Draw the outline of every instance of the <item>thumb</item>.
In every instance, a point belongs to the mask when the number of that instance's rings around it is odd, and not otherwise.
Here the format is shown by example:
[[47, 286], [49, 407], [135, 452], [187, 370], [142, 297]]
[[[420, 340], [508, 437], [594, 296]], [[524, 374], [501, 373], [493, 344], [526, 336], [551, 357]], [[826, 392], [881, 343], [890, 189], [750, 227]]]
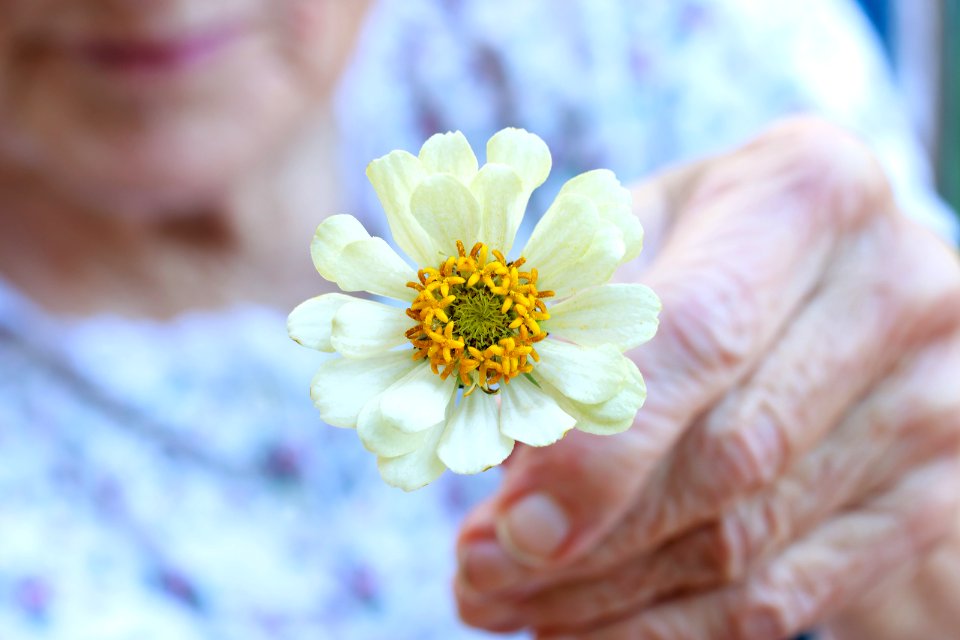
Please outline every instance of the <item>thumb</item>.
[[[524, 447], [515, 454], [515, 459], [506, 472], [502, 488], [488, 512], [497, 541], [509, 555], [522, 564], [536, 566], [575, 557], [593, 545], [617, 523], [632, 504], [657, 454], [652, 451], [645, 452], [640, 432], [632, 430], [612, 437], [602, 437], [575, 431], [555, 445], [545, 448]], [[474, 521], [478, 528], [486, 523]], [[471, 534], [465, 529], [465, 537]]]
[[461, 583], [474, 593], [498, 591], [532, 576], [531, 571], [556, 567], [573, 562], [610, 531], [631, 507], [647, 476], [643, 469], [658, 456], [644, 453], [644, 444], [636, 429], [613, 436], [597, 436], [573, 430], [560, 442], [545, 448], [517, 447], [505, 472], [501, 489], [495, 496], [477, 506], [463, 523], [458, 542], [458, 554]]

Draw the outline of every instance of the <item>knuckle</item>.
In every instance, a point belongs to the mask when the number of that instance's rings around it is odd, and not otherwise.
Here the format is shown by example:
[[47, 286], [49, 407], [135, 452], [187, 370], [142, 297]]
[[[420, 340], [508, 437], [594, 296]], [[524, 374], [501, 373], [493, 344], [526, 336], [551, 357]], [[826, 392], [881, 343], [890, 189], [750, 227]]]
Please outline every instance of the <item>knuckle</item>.
[[956, 380], [960, 380], [960, 332], [942, 341], [935, 342], [918, 351], [896, 386], [898, 395], [891, 402], [889, 409], [883, 404], [883, 414], [874, 421], [875, 426], [870, 431], [871, 437], [895, 439], [900, 443], [898, 451], [904, 453], [903, 465], [914, 465], [919, 460], [929, 459], [938, 454], [955, 455], [960, 451], [960, 396], [957, 392]]
[[699, 541], [685, 549], [692, 561], [705, 568], [720, 582], [730, 583], [739, 581], [754, 569], [758, 561], [782, 548], [793, 539], [796, 534], [792, 505], [781, 496], [779, 491], [766, 491], [738, 503], [724, 513], [720, 519], [698, 530]]
[[695, 280], [680, 278], [674, 287], [664, 288], [664, 310], [659, 331], [676, 349], [677, 361], [687, 365], [695, 377], [702, 374], [704, 370], [715, 371], [734, 367], [746, 360], [752, 348], [754, 328], [758, 316], [755, 290], [729, 269], [718, 267], [697, 276]]
[[654, 502], [641, 501], [624, 515], [620, 526], [604, 540], [604, 544], [600, 545], [593, 553], [594, 565], [607, 568], [615, 566], [625, 558], [630, 558], [651, 550], [652, 546], [657, 542], [660, 531], [658, 526], [662, 519], [660, 511]]
[[955, 488], [959, 463], [954, 459], [948, 459], [932, 465], [926, 472], [918, 477], [917, 484], [923, 483], [922, 495], [918, 493], [907, 512], [899, 514], [894, 523], [903, 542], [908, 545], [910, 555], [919, 556], [927, 554], [950, 537], [955, 527], [959, 499]]
[[786, 171], [785, 175], [791, 177], [790, 186], [810, 199], [822, 201], [831, 205], [818, 209], [830, 214], [842, 226], [857, 226], [876, 214], [893, 209], [893, 196], [886, 174], [871, 148], [851, 131], [826, 119], [814, 116], [800, 116], [783, 120], [764, 133], [758, 141], [760, 147], [778, 149], [782, 154], [781, 161], [770, 167], [775, 170]]
[[763, 498], [753, 501], [742, 503], [726, 514], [714, 529], [714, 551], [716, 555], [714, 561], [719, 570], [723, 580], [730, 582], [738, 581], [747, 575], [758, 558], [790, 538], [790, 523], [784, 516], [783, 506], [779, 501]]
[[899, 279], [905, 282], [906, 291], [901, 292], [904, 302], [920, 310], [925, 316], [934, 320], [938, 320], [943, 329], [956, 331], [960, 330], [960, 262], [955, 251], [948, 249], [942, 241], [925, 232], [901, 235], [902, 257], [898, 266], [903, 266], [898, 271]]
[[856, 315], [860, 330], [838, 348], [831, 350], [831, 361], [838, 365], [837, 371], [853, 372], [850, 367], [859, 367], [863, 371], [908, 366], [913, 367], [916, 354], [932, 351], [938, 355], [931, 361], [950, 360], [949, 349], [942, 348], [942, 344], [960, 336], [960, 264], [940, 240], [913, 227], [913, 222], [904, 220], [902, 226], [898, 220], [881, 237], [878, 243], [872, 242], [868, 254], [850, 253], [834, 264], [834, 283], [826, 297], [834, 316]]
[[858, 288], [850, 295], [874, 311], [871, 315], [880, 326], [891, 344], [926, 342], [935, 340], [949, 333], [960, 332], [960, 262], [955, 252], [947, 247], [944, 242], [907, 218], [897, 218], [888, 224], [874, 225], [875, 232], [869, 256], [854, 252], [839, 267], [844, 268], [846, 280]]
[[614, 574], [601, 581], [592, 582], [587, 585], [557, 586], [541, 593], [524, 605], [525, 616], [535, 627], [585, 627], [599, 619], [606, 619], [620, 615], [636, 598], [633, 586], [633, 580]]
[[746, 573], [748, 550], [750, 546], [750, 532], [742, 519], [729, 515], [724, 517], [714, 530], [715, 536], [715, 561], [723, 580], [730, 582], [737, 580]]
[[778, 475], [784, 463], [788, 459], [786, 439], [780, 422], [774, 418], [769, 416], [755, 422], [757, 426], [750, 428], [733, 428], [710, 436], [712, 442], [706, 447], [714, 461], [713, 466], [717, 488], [723, 498], [766, 485]]

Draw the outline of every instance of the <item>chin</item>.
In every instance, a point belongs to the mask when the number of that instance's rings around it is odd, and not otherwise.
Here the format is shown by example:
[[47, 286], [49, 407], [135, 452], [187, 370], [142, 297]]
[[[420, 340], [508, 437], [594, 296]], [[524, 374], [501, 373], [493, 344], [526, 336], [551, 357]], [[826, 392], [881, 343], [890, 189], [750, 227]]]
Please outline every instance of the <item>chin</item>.
[[171, 127], [167, 126], [140, 131], [93, 135], [84, 129], [74, 129], [77, 133], [71, 136], [69, 130], [58, 136], [27, 138], [23, 136], [14, 144], [6, 145], [4, 151], [14, 151], [14, 157], [8, 160], [57, 190], [68, 203], [72, 201], [80, 208], [142, 216], [176, 213], [209, 206], [224, 199], [245, 180], [270, 163], [268, 159], [277, 153], [276, 135], [258, 135], [249, 128], [231, 132], [213, 127]]
[[218, 205], [228, 199], [231, 192], [243, 179], [244, 173], [240, 167], [226, 166], [213, 154], [208, 162], [197, 156], [178, 161], [175, 154], [160, 159], [133, 153], [125, 163], [104, 162], [73, 173], [48, 171], [47, 178], [56, 180], [65, 198], [80, 207], [106, 215], [118, 215], [139, 219], [155, 219], [173, 217], [186, 217]]
[[0, 155], [93, 207], [136, 211], [187, 210], [221, 199], [255, 170], [265, 167], [316, 109], [318, 83], [299, 66], [287, 63], [267, 47], [263, 38], [246, 35], [197, 60], [179, 58], [168, 52], [120, 56], [118, 65], [116, 52], [102, 64], [67, 54], [61, 46], [44, 49], [0, 79]]
[[309, 112], [300, 102], [277, 100], [259, 109], [248, 101], [249, 111], [221, 107], [208, 110], [178, 107], [144, 112], [135, 117], [108, 119], [83, 118], [83, 114], [60, 113], [52, 122], [34, 123], [43, 126], [23, 127], [16, 131], [0, 131], [0, 150], [8, 159], [61, 190], [68, 199], [75, 198], [82, 207], [111, 211], [134, 212], [138, 215], [155, 215], [159, 212], [175, 212], [207, 207], [226, 198], [246, 180], [270, 167], [274, 158], [281, 153], [308, 118]]

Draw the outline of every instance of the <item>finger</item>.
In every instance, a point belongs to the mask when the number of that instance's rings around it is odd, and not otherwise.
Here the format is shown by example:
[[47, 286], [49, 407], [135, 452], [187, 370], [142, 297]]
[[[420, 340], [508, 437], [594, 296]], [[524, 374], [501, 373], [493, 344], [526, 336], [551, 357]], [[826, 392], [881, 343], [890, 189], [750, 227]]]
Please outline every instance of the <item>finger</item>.
[[[515, 461], [497, 498], [498, 538], [521, 563], [567, 563], [603, 538], [628, 508], [636, 490], [690, 422], [725, 390], [730, 382], [749, 372], [816, 284], [832, 252], [837, 236], [860, 224], [886, 191], [872, 160], [860, 144], [824, 125], [793, 124], [767, 135], [763, 141], [714, 163], [692, 190], [647, 278], [665, 303], [658, 336], [637, 357], [648, 383], [649, 397], [630, 434], [596, 441], [570, 438], [545, 450], [527, 451]], [[613, 470], [596, 463], [607, 456], [624, 464]], [[598, 476], [580, 472], [578, 460], [584, 460]], [[626, 460], [619, 454], [626, 446], [638, 454]]]
[[[952, 525], [958, 501], [956, 488], [960, 473], [955, 455], [936, 461], [911, 473], [894, 490], [826, 523], [740, 585], [669, 602], [598, 629], [582, 630], [573, 636], [582, 640], [659, 639], [682, 640], [766, 640], [790, 637], [846, 608], [882, 583], [887, 574], [906, 563], [916, 562], [947, 536]], [[557, 640], [566, 636], [545, 630], [537, 638]]]
[[[514, 452], [512, 466], [504, 471], [505, 484], [518, 467], [528, 474], [542, 467], [545, 473], [552, 473], [555, 467], [565, 467], [566, 475], [551, 487], [552, 497], [545, 502], [540, 495], [533, 495], [517, 502], [506, 516], [498, 517], [499, 497], [486, 501], [465, 520], [458, 539], [458, 556], [460, 572], [473, 587], [483, 589], [485, 585], [499, 583], [505, 575], [523, 575], [527, 565], [518, 563], [515, 558], [536, 545], [547, 547], [562, 543], [568, 532], [568, 516], [555, 507], [556, 501], [563, 501], [568, 505], [566, 511], [574, 518], [586, 518], [576, 511], [579, 502], [570, 493], [582, 490], [585, 483], [592, 483], [586, 488], [611, 503], [627, 503], [638, 489], [619, 477], [620, 472], [643, 454], [642, 441], [630, 432], [622, 434], [620, 447], [615, 451], [607, 450], [604, 439], [573, 431], [550, 449], [556, 449], [550, 456], [537, 456], [544, 451], [525, 447]], [[512, 534], [510, 551], [505, 550], [502, 541], [506, 536], [497, 530], [505, 520], [523, 520], [522, 532]]]
[[509, 593], [493, 598], [464, 593], [463, 615], [469, 623], [486, 628], [510, 629], [525, 626], [563, 628], [587, 627], [592, 622], [614, 619], [673, 593], [705, 589], [741, 579], [756, 562], [780, 550], [840, 508], [860, 501], [862, 497], [902, 476], [909, 468], [960, 446], [956, 415], [960, 415], [960, 400], [953, 382], [960, 367], [960, 339], [954, 338], [929, 346], [875, 389], [871, 397], [860, 404], [828, 439], [776, 484], [732, 507], [718, 520], [685, 535], [654, 552], [603, 567], [581, 568], [582, 562], [540, 584], [535, 592], [519, 598]]
[[[472, 510], [464, 519], [461, 526], [460, 542], [465, 544], [474, 539], [482, 539], [491, 537], [495, 534], [492, 528], [494, 510], [495, 506], [491, 499], [486, 499], [474, 506]], [[519, 446], [512, 455], [517, 455]]]

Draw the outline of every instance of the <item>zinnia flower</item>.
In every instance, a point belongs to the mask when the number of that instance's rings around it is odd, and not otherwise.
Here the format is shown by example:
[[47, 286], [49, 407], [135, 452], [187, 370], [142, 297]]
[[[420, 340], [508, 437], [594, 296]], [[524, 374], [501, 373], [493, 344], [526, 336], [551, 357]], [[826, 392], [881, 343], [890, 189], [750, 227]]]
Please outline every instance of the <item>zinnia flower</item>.
[[624, 352], [653, 337], [661, 304], [651, 289], [639, 284], [605, 284], [620, 264], [640, 254], [643, 230], [631, 209], [631, 197], [609, 170], [589, 171], [568, 181], [536, 226], [527, 245], [515, 259], [507, 258], [532, 191], [544, 182], [551, 168], [550, 152], [540, 137], [512, 127], [496, 133], [487, 144], [487, 163], [481, 169], [468, 142], [460, 132], [434, 135], [423, 145], [418, 157], [398, 150], [372, 162], [366, 172], [384, 208], [395, 242], [418, 267], [412, 267], [380, 237], [371, 237], [355, 217], [334, 214], [319, 225], [310, 248], [318, 273], [347, 292], [363, 291], [401, 302], [398, 306], [331, 292], [295, 307], [288, 320], [289, 335], [304, 346], [341, 355], [322, 364], [311, 384], [311, 397], [327, 424], [356, 429], [363, 444], [378, 457], [378, 468], [387, 483], [410, 490], [424, 486], [448, 469], [461, 474], [479, 473], [504, 461], [517, 441], [536, 447], [554, 443], [573, 427], [595, 434], [614, 434], [629, 428], [646, 395], [643, 377]]

